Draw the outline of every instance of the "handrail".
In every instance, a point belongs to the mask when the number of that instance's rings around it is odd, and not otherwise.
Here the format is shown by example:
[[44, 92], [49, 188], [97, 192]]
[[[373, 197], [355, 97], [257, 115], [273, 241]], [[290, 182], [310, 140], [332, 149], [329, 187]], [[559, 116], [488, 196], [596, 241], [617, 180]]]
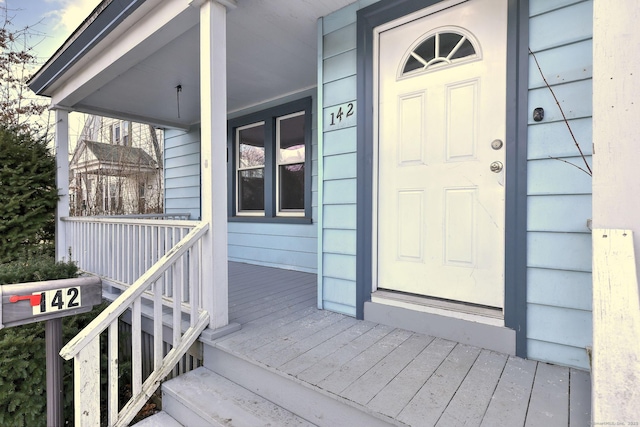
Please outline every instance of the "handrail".
[[[67, 360], [74, 358], [75, 423], [78, 427], [100, 425], [100, 334], [108, 329], [108, 422], [110, 426], [123, 426], [129, 423], [162, 381], [171, 371], [209, 323], [210, 313], [200, 307], [200, 289], [201, 282], [199, 267], [201, 247], [193, 248], [210, 227], [207, 223], [197, 223], [195, 227], [143, 274], [61, 350], [60, 355]], [[132, 397], [122, 409], [118, 411], [118, 319], [130, 307], [132, 315]], [[153, 285], [154, 369], [143, 383], [141, 368], [141, 349], [142, 297]], [[163, 283], [168, 277], [171, 281], [173, 302], [173, 348], [163, 357], [163, 309], [165, 297], [162, 291]], [[182, 334], [182, 316], [184, 304], [182, 298], [184, 279], [188, 281], [190, 325]]]
[[95, 222], [100, 223], [133, 224], [147, 225], [176, 226], [193, 227], [194, 223], [198, 223], [198, 221], [181, 219], [165, 219], [143, 218], [120, 216], [85, 216], [83, 217], [73, 216], [71, 217], [66, 217], [60, 218], [64, 221], [70, 222], [87, 223]]
[[169, 266], [181, 256], [189, 249], [189, 245], [195, 242], [208, 231], [208, 223], [201, 223], [185, 236], [185, 238], [164, 255], [157, 263], [126, 290], [104, 310], [82, 331], [65, 345], [60, 352], [61, 357], [68, 360], [76, 355], [81, 348], [106, 329], [110, 323], [114, 322], [135, 300], [141, 296], [149, 285], [159, 279]]

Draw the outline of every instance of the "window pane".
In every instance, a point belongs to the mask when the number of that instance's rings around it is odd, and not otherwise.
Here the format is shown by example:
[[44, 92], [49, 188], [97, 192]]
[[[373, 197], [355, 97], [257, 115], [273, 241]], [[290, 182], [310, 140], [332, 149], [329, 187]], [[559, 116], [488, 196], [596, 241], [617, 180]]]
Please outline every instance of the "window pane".
[[258, 168], [256, 169], [246, 170], [238, 172], [238, 207], [239, 211], [264, 211], [264, 168]]
[[475, 54], [475, 50], [473, 46], [469, 40], [468, 39], [464, 41], [460, 47], [451, 58], [452, 59], [456, 59], [465, 57], [470, 56]]
[[462, 35], [454, 33], [441, 33], [439, 36], [440, 45], [439, 50], [439, 56], [443, 57], [447, 57], [461, 39]]
[[403, 71], [403, 73], [407, 73], [415, 70], [424, 68], [424, 64], [420, 62], [412, 56], [410, 56], [407, 61], [407, 62]]
[[285, 119], [279, 120], [279, 134], [280, 138], [279, 145], [279, 164], [303, 163], [305, 159], [305, 134], [304, 130], [305, 118], [304, 114], [291, 117]]
[[279, 190], [280, 196], [280, 210], [304, 210], [304, 170], [305, 166], [304, 163], [280, 166], [280, 186]]
[[243, 168], [259, 166], [263, 166], [265, 158], [264, 149], [264, 125], [259, 125], [249, 128], [243, 129], [238, 132], [239, 142], [238, 140], [239, 154], [239, 168]]
[[432, 36], [425, 41], [417, 47], [414, 51], [415, 53], [427, 62], [434, 58], [435, 58], [435, 36]]

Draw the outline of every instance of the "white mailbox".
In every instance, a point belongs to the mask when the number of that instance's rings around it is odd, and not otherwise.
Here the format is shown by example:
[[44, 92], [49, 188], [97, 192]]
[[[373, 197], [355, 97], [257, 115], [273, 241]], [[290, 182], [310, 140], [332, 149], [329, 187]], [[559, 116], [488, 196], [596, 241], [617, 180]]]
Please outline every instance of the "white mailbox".
[[78, 278], [5, 285], [0, 286], [0, 295], [2, 303], [0, 307], [0, 328], [21, 325], [90, 311], [96, 305], [100, 304], [102, 300], [102, 286], [100, 277], [91, 276]]

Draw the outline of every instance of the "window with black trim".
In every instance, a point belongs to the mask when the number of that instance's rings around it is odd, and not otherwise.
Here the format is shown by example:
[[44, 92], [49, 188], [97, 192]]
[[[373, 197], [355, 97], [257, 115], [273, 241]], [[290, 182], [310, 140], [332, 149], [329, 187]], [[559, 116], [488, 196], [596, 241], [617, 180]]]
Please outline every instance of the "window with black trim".
[[229, 121], [228, 128], [229, 139], [228, 146], [229, 151], [228, 168], [230, 188], [229, 217], [233, 220], [244, 221], [311, 222], [311, 97], [300, 100], [278, 106]]

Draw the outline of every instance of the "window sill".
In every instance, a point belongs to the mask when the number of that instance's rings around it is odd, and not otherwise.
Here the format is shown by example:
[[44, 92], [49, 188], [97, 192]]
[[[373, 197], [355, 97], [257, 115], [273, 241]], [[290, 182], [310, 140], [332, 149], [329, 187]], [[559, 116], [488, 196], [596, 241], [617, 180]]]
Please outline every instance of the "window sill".
[[232, 217], [228, 217], [228, 222], [251, 223], [267, 223], [290, 224], [312, 224], [312, 218], [308, 217], [289, 217], [285, 216], [279, 217], [246, 216], [234, 216]]

